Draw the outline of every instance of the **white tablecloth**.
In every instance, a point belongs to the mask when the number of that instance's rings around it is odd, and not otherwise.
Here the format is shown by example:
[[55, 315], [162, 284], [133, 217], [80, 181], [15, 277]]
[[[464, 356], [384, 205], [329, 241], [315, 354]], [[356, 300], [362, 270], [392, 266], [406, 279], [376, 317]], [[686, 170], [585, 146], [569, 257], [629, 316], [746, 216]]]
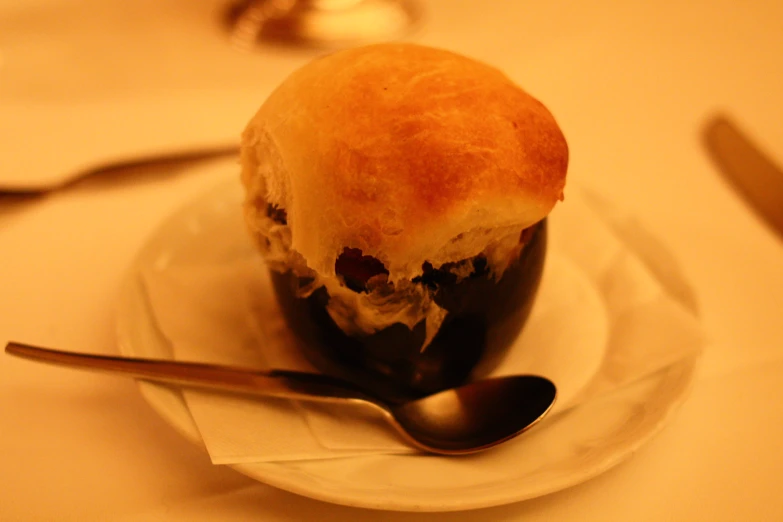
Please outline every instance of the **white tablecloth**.
[[[724, 182], [702, 148], [700, 129], [714, 111], [727, 111], [778, 163], [783, 164], [783, 3], [770, 1], [654, 2], [532, 2], [427, 0], [424, 24], [410, 40], [450, 48], [495, 64], [547, 104], [563, 127], [571, 148], [570, 179], [593, 188], [633, 213], [674, 252], [697, 294], [708, 342], [690, 398], [667, 428], [629, 460], [587, 483], [535, 500], [485, 510], [440, 514], [412, 514], [359, 510], [303, 498], [253, 481], [228, 468], [212, 465], [204, 452], [181, 439], [145, 402], [131, 380], [44, 366], [0, 355], [0, 520], [335, 520], [467, 521], [490, 520], [783, 520], [779, 481], [783, 470], [783, 243]], [[0, 2], [0, 166], [0, 178], [21, 180], [20, 171], [36, 172], [104, 161], [132, 152], [149, 152], [216, 139], [234, 140], [249, 113], [287, 72], [316, 54], [314, 50], [268, 48], [249, 54], [230, 49], [214, 17], [221, 2], [137, 2], [132, 9], [121, 2], [61, 1]], [[235, 172], [176, 174], [138, 170], [122, 180], [93, 181], [38, 200], [0, 202], [0, 338], [89, 352], [115, 352], [114, 311], [119, 284], [136, 251], [165, 215]], [[123, 127], [117, 118], [130, 113], [134, 124]], [[215, 115], [216, 126], [206, 129], [209, 114]], [[68, 31], [82, 23], [91, 30]]]

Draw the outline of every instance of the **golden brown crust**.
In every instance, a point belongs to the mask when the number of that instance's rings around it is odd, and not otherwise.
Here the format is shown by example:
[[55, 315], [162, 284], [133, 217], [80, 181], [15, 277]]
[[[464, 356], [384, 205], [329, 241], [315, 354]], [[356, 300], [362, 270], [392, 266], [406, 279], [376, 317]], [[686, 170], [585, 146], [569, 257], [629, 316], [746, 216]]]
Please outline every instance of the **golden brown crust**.
[[563, 135], [547, 109], [494, 68], [447, 51], [408, 44], [383, 44], [339, 52], [317, 60], [296, 71], [270, 96], [247, 127], [243, 140], [243, 176], [248, 192], [248, 220], [258, 220], [258, 201], [270, 202], [287, 210], [292, 248], [302, 255], [310, 267], [322, 275], [334, 275], [334, 261], [344, 247], [356, 248], [385, 262], [392, 281], [416, 276], [425, 260], [436, 266], [474, 256], [495, 242], [544, 218], [563, 193], [569, 152]]

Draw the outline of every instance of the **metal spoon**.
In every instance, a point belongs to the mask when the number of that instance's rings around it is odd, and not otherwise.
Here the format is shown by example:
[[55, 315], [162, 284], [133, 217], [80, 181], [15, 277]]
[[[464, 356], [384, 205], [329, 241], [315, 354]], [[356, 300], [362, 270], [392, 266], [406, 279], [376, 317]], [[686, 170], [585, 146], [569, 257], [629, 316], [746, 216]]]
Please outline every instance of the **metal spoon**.
[[515, 437], [535, 424], [551, 409], [556, 397], [556, 389], [553, 383], [544, 377], [529, 375], [501, 377], [481, 380], [415, 400], [395, 405], [385, 403], [347, 382], [326, 375], [277, 370], [265, 372], [205, 364], [84, 354], [49, 349], [11, 342], [6, 345], [6, 353], [29, 359], [80, 368], [120, 373], [142, 379], [194, 387], [265, 396], [334, 403], [358, 403], [377, 408], [408, 443], [424, 451], [446, 455], [469, 454], [489, 448]]

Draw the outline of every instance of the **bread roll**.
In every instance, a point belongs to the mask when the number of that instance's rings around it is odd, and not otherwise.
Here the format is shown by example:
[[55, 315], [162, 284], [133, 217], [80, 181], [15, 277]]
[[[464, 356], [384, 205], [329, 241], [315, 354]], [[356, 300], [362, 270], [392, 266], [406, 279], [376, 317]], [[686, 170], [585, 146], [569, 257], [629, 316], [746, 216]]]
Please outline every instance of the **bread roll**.
[[[548, 109], [495, 68], [452, 52], [412, 44], [392, 43], [350, 49], [316, 59], [290, 75], [265, 101], [243, 132], [241, 155], [242, 180], [246, 189], [245, 218], [271, 269], [289, 271], [313, 281], [302, 293], [324, 285], [331, 295], [330, 314], [345, 331], [371, 332], [397, 321], [412, 325], [423, 317], [437, 318], [426, 288], [414, 283], [428, 267], [461, 266], [459, 262], [483, 255], [498, 278], [519, 251], [521, 232], [546, 217], [558, 200], [562, 200], [569, 154], [564, 136]], [[351, 290], [336, 268], [338, 259], [345, 252], [376, 264], [376, 272], [400, 299], [389, 298], [390, 291]]]

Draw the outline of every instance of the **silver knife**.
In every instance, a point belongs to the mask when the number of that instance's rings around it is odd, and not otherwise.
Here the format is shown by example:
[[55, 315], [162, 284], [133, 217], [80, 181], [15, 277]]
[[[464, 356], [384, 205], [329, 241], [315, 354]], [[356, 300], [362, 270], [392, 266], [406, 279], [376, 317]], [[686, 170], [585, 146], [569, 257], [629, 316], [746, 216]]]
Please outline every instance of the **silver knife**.
[[729, 118], [723, 115], [717, 115], [708, 121], [704, 129], [704, 138], [707, 149], [725, 177], [767, 223], [783, 238], [783, 171], [777, 166], [749, 140]]

